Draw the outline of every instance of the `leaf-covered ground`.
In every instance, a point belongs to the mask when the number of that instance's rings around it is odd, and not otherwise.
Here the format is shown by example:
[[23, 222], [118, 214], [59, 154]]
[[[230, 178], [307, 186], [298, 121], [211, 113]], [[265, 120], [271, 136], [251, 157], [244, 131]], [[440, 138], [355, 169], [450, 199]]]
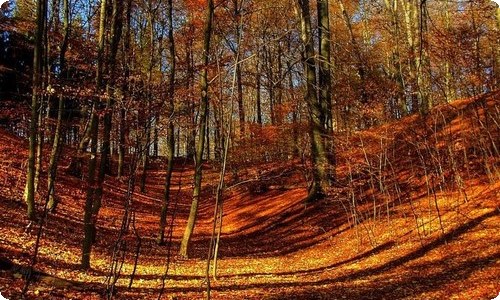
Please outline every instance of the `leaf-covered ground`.
[[[468, 99], [438, 110], [426, 122], [414, 117], [354, 135], [338, 137], [339, 153], [337, 175], [339, 179], [327, 198], [314, 204], [303, 205], [306, 190], [299, 161], [260, 165], [247, 169], [243, 179], [248, 183], [237, 185], [226, 192], [217, 281], [212, 280], [212, 297], [218, 299], [493, 299], [500, 291], [500, 208], [500, 181], [494, 169], [499, 167], [499, 158], [494, 156], [487, 162], [471, 157], [458, 188], [446, 187], [430, 193], [420, 168], [412, 168], [413, 159], [427, 144], [446, 151], [428, 152], [436, 156], [448, 151], [437, 140], [446, 134], [455, 152], [473, 142], [477, 136], [466, 114], [498, 109], [499, 92], [482, 99]], [[43, 227], [39, 254], [35, 269], [39, 272], [26, 295], [33, 299], [101, 299], [105, 290], [112, 251], [119, 235], [124, 206], [127, 184], [112, 177], [106, 179], [103, 205], [98, 223], [98, 235], [92, 258], [92, 270], [79, 271], [85, 182], [67, 174], [61, 166], [56, 188], [62, 200], [57, 212], [49, 215]], [[0, 128], [0, 292], [8, 299], [18, 299], [24, 283], [23, 272], [30, 262], [37, 234], [36, 225], [27, 231], [23, 195], [27, 143]], [[114, 298], [120, 299], [156, 299], [160, 293], [169, 247], [155, 245], [163, 187], [164, 173], [160, 162], [148, 171], [146, 193], [134, 193], [135, 228], [123, 237], [127, 250]], [[177, 253], [190, 205], [192, 167], [180, 161], [176, 165], [172, 190], [173, 201], [178, 203], [171, 247], [171, 260], [163, 294], [163, 299], [201, 299], [206, 297], [205, 268], [213, 216], [214, 190], [218, 176], [216, 169], [208, 165], [205, 171], [205, 186], [189, 259], [179, 259]], [[391, 157], [392, 167], [376, 176], [369, 175], [381, 157]], [[138, 243], [137, 234], [140, 238], [138, 262], [132, 286], [129, 288]], [[491, 143], [498, 145], [498, 131], [492, 118]], [[488, 175], [477, 170], [485, 163], [492, 170]], [[67, 164], [73, 151], [66, 149], [62, 165]], [[352, 200], [359, 205], [355, 214], [350, 209]], [[381, 154], [388, 149], [399, 152], [392, 156]], [[46, 173], [41, 176], [41, 186], [46, 187]], [[391, 189], [397, 187], [397, 197]]]

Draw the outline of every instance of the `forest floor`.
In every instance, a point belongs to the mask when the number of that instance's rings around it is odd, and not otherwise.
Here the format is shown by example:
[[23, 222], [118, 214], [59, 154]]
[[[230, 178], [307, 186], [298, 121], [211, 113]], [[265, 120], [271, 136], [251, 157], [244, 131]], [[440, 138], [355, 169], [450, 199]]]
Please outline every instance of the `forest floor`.
[[[473, 171], [471, 176], [463, 177], [460, 191], [446, 189], [430, 194], [426, 192], [426, 184], [403, 162], [408, 159], [402, 149], [396, 156], [403, 160], [394, 163], [393, 171], [401, 181], [414, 186], [400, 184], [398, 197], [371, 197], [376, 192], [365, 172], [352, 173], [368, 157], [381, 157], [380, 137], [390, 133], [395, 142], [399, 138], [416, 139], [416, 133], [431, 137], [449, 130], [474, 139], [474, 135], [465, 119], [465, 114], [454, 114], [445, 107], [440, 112], [446, 122], [432, 133], [425, 133], [426, 124], [414, 116], [354, 135], [337, 140], [352, 151], [339, 151], [337, 176], [357, 183], [355, 194], [351, 185], [339, 185], [330, 191], [328, 197], [313, 204], [305, 205], [306, 187], [298, 161], [264, 164], [250, 168], [240, 179], [249, 181], [226, 191], [217, 280], [211, 280], [212, 298], [219, 299], [494, 299], [500, 291], [500, 178]], [[103, 204], [98, 222], [98, 234], [89, 271], [79, 271], [85, 184], [81, 179], [69, 176], [61, 166], [56, 189], [62, 200], [55, 214], [49, 214], [43, 226], [38, 257], [35, 267], [38, 273], [28, 291], [28, 299], [101, 299], [106, 289], [106, 279], [110, 271], [110, 258], [121, 227], [127, 184], [113, 177], [106, 178]], [[0, 128], [0, 293], [8, 299], [18, 299], [24, 284], [23, 271], [29, 265], [34, 249], [38, 228], [26, 229], [25, 204], [22, 200], [25, 178], [26, 142]], [[146, 193], [135, 192], [132, 196], [136, 227], [124, 236], [127, 252], [115, 295], [115, 299], [156, 299], [161, 291], [169, 247], [155, 244], [164, 183], [165, 173], [160, 164], [148, 171]], [[204, 171], [204, 189], [189, 259], [181, 259], [177, 254], [190, 206], [192, 189], [192, 166], [179, 162], [175, 168], [172, 191], [173, 201], [178, 203], [170, 251], [171, 257], [168, 274], [164, 283], [163, 299], [202, 299], [206, 297], [205, 269], [213, 218], [214, 190], [218, 177], [218, 171], [207, 165]], [[484, 98], [461, 100], [453, 104], [458, 111], [467, 111], [479, 102], [498, 110], [499, 92]], [[137, 267], [132, 286], [128, 288], [133, 270], [138, 241], [136, 232], [141, 238]], [[349, 206], [352, 194], [359, 198], [358, 214], [351, 213]], [[267, 178], [266, 183], [257, 187], [252, 179], [256, 176]], [[66, 150], [62, 165], [67, 164], [72, 151]], [[46, 174], [42, 174], [41, 187], [46, 183]], [[498, 156], [490, 163], [498, 168]], [[361, 141], [363, 147], [353, 147]]]

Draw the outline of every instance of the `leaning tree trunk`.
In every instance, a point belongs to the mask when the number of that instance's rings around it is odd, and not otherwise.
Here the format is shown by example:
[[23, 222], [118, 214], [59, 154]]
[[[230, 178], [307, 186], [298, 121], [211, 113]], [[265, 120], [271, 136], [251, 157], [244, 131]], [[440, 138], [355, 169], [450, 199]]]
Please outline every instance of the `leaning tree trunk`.
[[195, 226], [201, 189], [202, 175], [202, 162], [205, 138], [206, 130], [206, 120], [208, 112], [208, 103], [209, 99], [208, 94], [208, 89], [209, 85], [208, 80], [208, 74], [209, 56], [214, 10], [214, 4], [213, 0], [208, 0], [206, 11], [206, 17], [204, 31], [203, 56], [203, 68], [201, 72], [200, 84], [201, 90], [201, 105], [199, 115], [199, 134], [198, 143], [196, 147], [195, 160], [194, 186], [192, 203], [188, 220], [182, 240], [180, 250], [180, 255], [184, 257], [188, 257], [188, 247]]
[[157, 241], [158, 244], [164, 244], [164, 235], [167, 218], [167, 212], [170, 200], [170, 191], [175, 151], [175, 139], [174, 135], [175, 131], [173, 119], [174, 115], [175, 73], [176, 62], [175, 53], [175, 43], [173, 31], [173, 5], [172, 0], [168, 0], [168, 6], [167, 10], [169, 26], [168, 31], [170, 68], [169, 77], [169, 85], [167, 97], [168, 105], [168, 109], [167, 113], [169, 120], [167, 130], [167, 166], [165, 184], [164, 199], [160, 215], [160, 226]]

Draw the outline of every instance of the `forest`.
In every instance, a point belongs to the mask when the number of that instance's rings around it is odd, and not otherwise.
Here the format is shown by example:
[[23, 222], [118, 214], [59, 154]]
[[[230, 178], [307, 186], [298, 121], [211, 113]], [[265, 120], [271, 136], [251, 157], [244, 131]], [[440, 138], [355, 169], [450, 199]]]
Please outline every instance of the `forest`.
[[492, 0], [8, 0], [0, 4], [0, 299], [241, 299], [495, 299], [500, 291], [500, 6]]

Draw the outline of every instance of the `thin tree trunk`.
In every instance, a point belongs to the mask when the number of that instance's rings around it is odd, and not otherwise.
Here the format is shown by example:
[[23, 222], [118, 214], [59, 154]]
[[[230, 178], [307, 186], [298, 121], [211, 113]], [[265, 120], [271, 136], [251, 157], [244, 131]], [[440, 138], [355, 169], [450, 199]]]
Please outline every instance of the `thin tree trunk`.
[[260, 65], [260, 60], [258, 52], [256, 55], [256, 79], [256, 91], [255, 89], [256, 104], [257, 124], [258, 124], [262, 127], [262, 117], [261, 96], [261, 77], [260, 70], [261, 72]]
[[[241, 67], [239, 64], [236, 67], [237, 81], [237, 91], [238, 89], [237, 96], [238, 107], [239, 123], [239, 134], [240, 138], [244, 138], [245, 134], [245, 115], [243, 99], [243, 91], [242, 80]], [[239, 31], [238, 34], [240, 34]]]
[[[48, 184], [48, 192], [49, 196], [48, 207], [50, 211], [54, 212], [60, 199], [55, 194], [55, 184], [57, 172], [57, 166], [61, 149], [61, 132], [62, 118], [64, 107], [64, 96], [61, 92], [59, 96], [58, 105], [58, 113], [52, 148], [49, 165]], [[67, 78], [66, 57], [66, 52], [68, 47], [70, 30], [69, 0], [63, 0], [63, 40], [60, 49], [59, 56], [59, 60], [61, 71], [61, 78]]]
[[100, 208], [103, 190], [103, 184], [106, 174], [109, 174], [110, 168], [110, 136], [112, 129], [112, 112], [114, 104], [113, 91], [115, 81], [116, 63], [116, 57], [122, 33], [123, 7], [121, 0], [112, 0], [112, 7], [111, 34], [111, 41], [108, 65], [110, 75], [106, 85], [106, 95], [107, 93], [106, 106], [103, 121], [103, 140], [101, 148], [101, 157], [98, 178], [98, 184], [94, 202], [97, 206], [93, 209], [97, 215]]
[[[37, 136], [36, 155], [35, 180], [34, 187], [35, 193], [37, 193], [39, 184], [40, 176], [42, 169], [42, 163], [43, 161], [42, 156], [45, 136], [44, 133], [45, 128], [44, 127], [44, 123], [43, 112], [46, 107], [44, 97], [40, 96], [39, 110], [38, 115], [38, 119], [37, 123], [38, 125]], [[41, 89], [43, 92], [43, 83]]]
[[[243, 92], [242, 77], [241, 64], [238, 63], [236, 66], [237, 88], [238, 116], [239, 114], [239, 137], [244, 139], [245, 131], [245, 113], [243, 99]], [[240, 20], [241, 16], [240, 8], [238, 4], [239, 0], [233, 0], [234, 12], [234, 16], [235, 20]], [[239, 41], [242, 33], [242, 29], [238, 21], [236, 28], [236, 37]], [[239, 51], [240, 45], [238, 44], [235, 50], [237, 54]]]
[[90, 131], [91, 140], [90, 151], [90, 156], [88, 166], [87, 188], [85, 205], [84, 216], [84, 238], [82, 244], [82, 249], [81, 268], [86, 269], [90, 268], [90, 257], [92, 245], [95, 237], [95, 222], [93, 219], [93, 202], [95, 191], [95, 176], [97, 161], [97, 142], [99, 121], [97, 113], [93, 113], [92, 116]]
[[417, 21], [414, 15], [415, 11], [412, 7], [414, 6], [413, 0], [410, 1], [406, 0], [400, 0], [402, 8], [403, 8], [407, 39], [409, 55], [410, 59], [409, 64], [409, 74], [410, 80], [409, 80], [411, 88], [409, 92], [411, 96], [411, 112], [414, 113], [419, 111], [419, 105], [418, 98], [413, 95], [417, 92], [417, 86], [416, 77], [418, 61], [415, 44], [414, 33], [414, 23]]
[[141, 193], [145, 193], [146, 189], [146, 185], [147, 169], [149, 163], [151, 140], [151, 134], [153, 123], [152, 117], [153, 95], [153, 71], [155, 62], [154, 58], [155, 50], [155, 22], [153, 14], [153, 9], [150, 8], [148, 14], [147, 21], [149, 28], [149, 57], [147, 79], [147, 119], [144, 130], [146, 138], [145, 143], [143, 146], [143, 151], [144, 151], [142, 163], [142, 171], [140, 183], [140, 189]]
[[[447, 103], [451, 102], [456, 98], [455, 91], [453, 87], [452, 62], [453, 58], [447, 49], [445, 59], [445, 99]], [[451, 24], [450, 11], [450, 5], [446, 0], [445, 5], [445, 29], [446, 35], [450, 33]]]
[[344, 23], [348, 30], [350, 40], [354, 50], [354, 54], [357, 60], [357, 72], [359, 77], [360, 83], [360, 89], [361, 91], [360, 100], [362, 104], [367, 104], [369, 100], [368, 94], [366, 88], [366, 80], [367, 74], [362, 55], [360, 46], [359, 45], [354, 34], [350, 17], [343, 4], [343, 0], [337, 0], [341, 10], [343, 18]]
[[58, 108], [58, 112], [56, 125], [50, 159], [49, 165], [48, 184], [48, 195], [49, 193], [48, 209], [53, 212], [55, 210], [58, 203], [58, 198], [55, 194], [55, 184], [57, 169], [58, 160], [60, 151], [61, 138], [60, 137], [62, 118], [62, 113], [64, 109], [64, 99], [62, 94], [59, 95]]
[[41, 94], [42, 78], [42, 67], [43, 45], [43, 40], [46, 10], [46, 0], [39, 0], [37, 3], [37, 26], [35, 40], [35, 44], [33, 64], [33, 83], [31, 107], [31, 115], [29, 135], [29, 151], [28, 160], [27, 183], [27, 189], [25, 197], [27, 205], [27, 218], [34, 221], [36, 213], [35, 204], [35, 172], [36, 152], [38, 120], [38, 112]]
[[398, 17], [398, 0], [384, 0], [385, 5], [390, 19], [390, 31], [393, 44], [391, 48], [390, 57], [388, 58], [390, 67], [392, 67], [391, 74], [391, 79], [396, 81], [399, 87], [399, 89], [395, 95], [394, 106], [391, 110], [391, 117], [400, 118], [408, 113], [406, 101], [404, 93], [405, 93], [406, 87], [401, 60], [401, 56], [400, 23]]
[[[127, 98], [130, 91], [129, 79], [130, 73], [130, 50], [131, 28], [131, 20], [132, 4], [132, 0], [127, 0], [126, 21], [126, 29], [124, 41], [123, 59], [124, 71], [124, 78], [122, 86], [122, 92]], [[120, 179], [123, 175], [126, 146], [125, 144], [126, 142], [125, 135], [126, 137], [126, 112], [125, 107], [120, 108], [119, 123], [119, 135], [118, 158], [118, 170], [117, 175]]]
[[430, 89], [427, 77], [430, 77], [430, 73], [426, 76], [425, 72], [430, 72], [430, 59], [427, 52], [427, 45], [428, 41], [427, 36], [428, 28], [427, 23], [427, 13], [426, 0], [420, 2], [418, 8], [418, 12], [420, 12], [415, 14], [419, 16], [419, 30], [418, 28], [419, 36], [418, 43], [419, 47], [419, 51], [417, 61], [417, 79], [418, 93], [420, 109], [420, 114], [427, 114], [430, 109], [433, 105], [429, 89]]
[[170, 201], [170, 193], [171, 181], [174, 163], [175, 147], [175, 137], [174, 135], [175, 131], [173, 119], [174, 115], [175, 75], [176, 60], [175, 56], [176, 52], [175, 45], [175, 41], [173, 31], [173, 0], [168, 0], [168, 6], [167, 10], [168, 22], [169, 60], [170, 65], [169, 80], [169, 86], [167, 96], [168, 108], [167, 112], [169, 120], [167, 130], [167, 166], [165, 184], [164, 199], [160, 215], [160, 226], [157, 240], [158, 244], [164, 244], [164, 235], [167, 218], [167, 212]]
[[209, 57], [212, 26], [214, 11], [214, 4], [213, 0], [208, 0], [206, 11], [206, 17], [204, 31], [203, 56], [203, 68], [201, 72], [200, 87], [201, 85], [201, 104], [199, 116], [199, 137], [196, 149], [194, 183], [193, 198], [189, 216], [185, 231], [181, 242], [180, 255], [184, 257], [188, 257], [188, 248], [195, 225], [196, 220], [201, 189], [202, 175], [202, 162], [206, 129], [206, 123], [208, 103], [208, 89], [209, 85], [208, 80], [208, 75]]
[[[145, 193], [146, 191], [147, 168], [149, 164], [149, 153], [150, 149], [151, 133], [151, 121], [152, 120], [148, 119], [144, 129], [145, 139], [141, 148], [141, 152], [143, 152], [142, 157], [142, 171], [140, 181], [140, 189], [141, 193]], [[151, 110], [148, 107], [148, 115]], [[150, 104], [147, 105], [150, 106]]]

